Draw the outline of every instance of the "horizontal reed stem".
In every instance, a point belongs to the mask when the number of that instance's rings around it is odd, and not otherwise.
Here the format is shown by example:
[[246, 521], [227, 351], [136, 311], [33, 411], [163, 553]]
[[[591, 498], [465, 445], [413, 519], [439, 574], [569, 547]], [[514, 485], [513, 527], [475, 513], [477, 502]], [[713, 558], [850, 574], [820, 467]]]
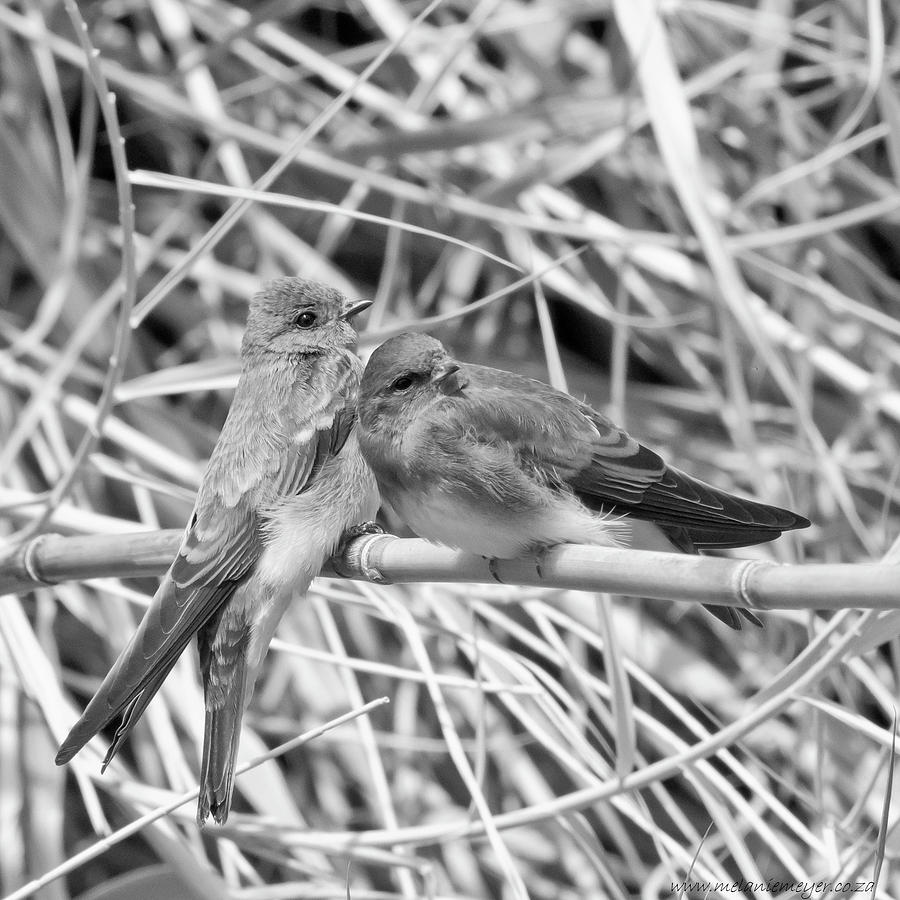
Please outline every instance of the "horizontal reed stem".
[[[889, 564], [828, 564], [782, 565], [760, 560], [737, 559], [563, 544], [543, 552], [539, 557], [496, 561], [493, 568], [497, 580], [507, 584], [605, 592], [663, 600], [676, 600], [768, 609], [898, 608], [900, 601], [897, 586], [897, 568]], [[180, 545], [180, 529], [140, 533], [67, 536], [45, 533], [0, 557], [0, 594], [23, 592], [42, 585], [104, 577], [158, 576], [166, 570]], [[446, 582], [495, 583], [487, 559], [414, 539], [401, 539], [385, 533], [354, 538], [324, 569], [322, 575], [385, 583]]]

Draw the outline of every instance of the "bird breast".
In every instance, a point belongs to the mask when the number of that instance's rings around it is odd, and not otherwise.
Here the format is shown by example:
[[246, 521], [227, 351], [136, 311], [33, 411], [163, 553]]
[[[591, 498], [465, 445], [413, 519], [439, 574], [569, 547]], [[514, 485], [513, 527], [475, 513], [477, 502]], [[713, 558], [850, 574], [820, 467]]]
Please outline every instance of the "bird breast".
[[563, 543], [587, 543], [606, 546], [624, 546], [630, 542], [630, 521], [591, 513], [572, 495], [548, 496], [548, 504], [532, 510], [513, 512], [501, 503], [487, 504], [484, 498], [468, 498], [457, 492], [445, 492], [435, 488], [422, 493], [399, 490], [392, 493], [389, 498], [396, 511], [417, 535], [427, 540], [487, 557], [506, 559], [519, 557], [540, 548]]
[[359, 450], [357, 435], [354, 429], [339, 454], [326, 461], [312, 483], [297, 495], [283, 499], [266, 513], [264, 530], [265, 548], [259, 562], [258, 571], [263, 582], [274, 587], [286, 583], [298, 585], [302, 591], [336, 549], [343, 535], [350, 526], [371, 520], [377, 511], [379, 499], [375, 481]]

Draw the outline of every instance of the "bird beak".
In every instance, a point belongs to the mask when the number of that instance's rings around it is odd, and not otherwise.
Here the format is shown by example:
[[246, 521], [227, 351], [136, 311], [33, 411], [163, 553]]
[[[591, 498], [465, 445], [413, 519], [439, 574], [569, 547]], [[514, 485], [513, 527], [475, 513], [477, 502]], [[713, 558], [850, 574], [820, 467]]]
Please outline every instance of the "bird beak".
[[442, 393], [449, 396], [459, 393], [467, 385], [467, 379], [461, 374], [459, 365], [453, 362], [439, 363], [433, 371], [431, 380]]
[[363, 300], [351, 301], [341, 314], [339, 318], [348, 321], [371, 306], [373, 302], [372, 300], [365, 299]]

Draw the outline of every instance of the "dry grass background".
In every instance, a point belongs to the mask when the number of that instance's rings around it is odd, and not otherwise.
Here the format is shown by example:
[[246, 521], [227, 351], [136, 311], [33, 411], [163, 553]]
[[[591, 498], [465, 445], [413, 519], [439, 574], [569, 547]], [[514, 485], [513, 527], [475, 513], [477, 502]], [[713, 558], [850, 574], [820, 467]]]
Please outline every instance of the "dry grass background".
[[[875, 2], [480, 0], [228, 3], [221, 0], [82, 3], [45, 3], [0, 3], [0, 528], [6, 542], [42, 527], [69, 533], [179, 528], [229, 403], [247, 298], [268, 276], [296, 272], [375, 299], [361, 350], [410, 325], [426, 326], [467, 358], [525, 371], [585, 395], [675, 462], [704, 478], [808, 513], [815, 527], [755, 552], [786, 562], [888, 560], [898, 524], [900, 116], [896, 5]], [[191, 803], [137, 827], [195, 784], [203, 714], [193, 658], [180, 662], [117, 763], [100, 777], [96, 751], [57, 771], [54, 746], [127, 639], [155, 583], [104, 579], [2, 598], [0, 609], [0, 888], [5, 896], [105, 898], [667, 897], [682, 879], [764, 882], [766, 895], [791, 896], [790, 881], [879, 882], [882, 898], [900, 891], [891, 793], [892, 727], [900, 674], [900, 612], [842, 612], [766, 614], [766, 630], [731, 634], [693, 608], [538, 589], [425, 584], [390, 588], [323, 580], [287, 615], [249, 714], [242, 749], [249, 758], [385, 695], [385, 704], [242, 776], [229, 826], [197, 832]]]

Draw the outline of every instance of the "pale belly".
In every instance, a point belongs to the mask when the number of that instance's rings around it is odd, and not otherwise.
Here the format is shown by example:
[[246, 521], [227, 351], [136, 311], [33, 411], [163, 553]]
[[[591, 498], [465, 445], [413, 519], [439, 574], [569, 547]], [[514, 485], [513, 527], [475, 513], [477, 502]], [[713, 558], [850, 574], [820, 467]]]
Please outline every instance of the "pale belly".
[[468, 498], [434, 489], [421, 496], [398, 490], [387, 499], [414, 532], [424, 539], [484, 556], [504, 559], [520, 557], [541, 548], [562, 543], [582, 543], [610, 546], [624, 546], [630, 544], [631, 522], [626, 519], [607, 517], [592, 513], [574, 498], [566, 497], [548, 504], [544, 509], [522, 513], [511, 513], [500, 504], [476, 503]]
[[379, 497], [374, 478], [360, 455], [355, 432], [348, 439], [340, 454], [327, 462], [313, 484], [300, 494], [287, 500], [271, 511], [265, 527], [265, 548], [258, 562], [254, 576], [265, 599], [253, 613], [253, 626], [250, 659], [261, 659], [278, 624], [293, 597], [307, 590], [312, 580], [335, 551], [342, 537], [350, 526], [373, 520], [379, 505]]
[[327, 462], [312, 484], [297, 496], [289, 498], [269, 512], [264, 530], [265, 546], [257, 567], [261, 581], [273, 587], [296, 584], [303, 590], [335, 550], [342, 536], [349, 526], [372, 519], [377, 511], [379, 500], [374, 478], [362, 458], [354, 431], [348, 439], [340, 454]]

